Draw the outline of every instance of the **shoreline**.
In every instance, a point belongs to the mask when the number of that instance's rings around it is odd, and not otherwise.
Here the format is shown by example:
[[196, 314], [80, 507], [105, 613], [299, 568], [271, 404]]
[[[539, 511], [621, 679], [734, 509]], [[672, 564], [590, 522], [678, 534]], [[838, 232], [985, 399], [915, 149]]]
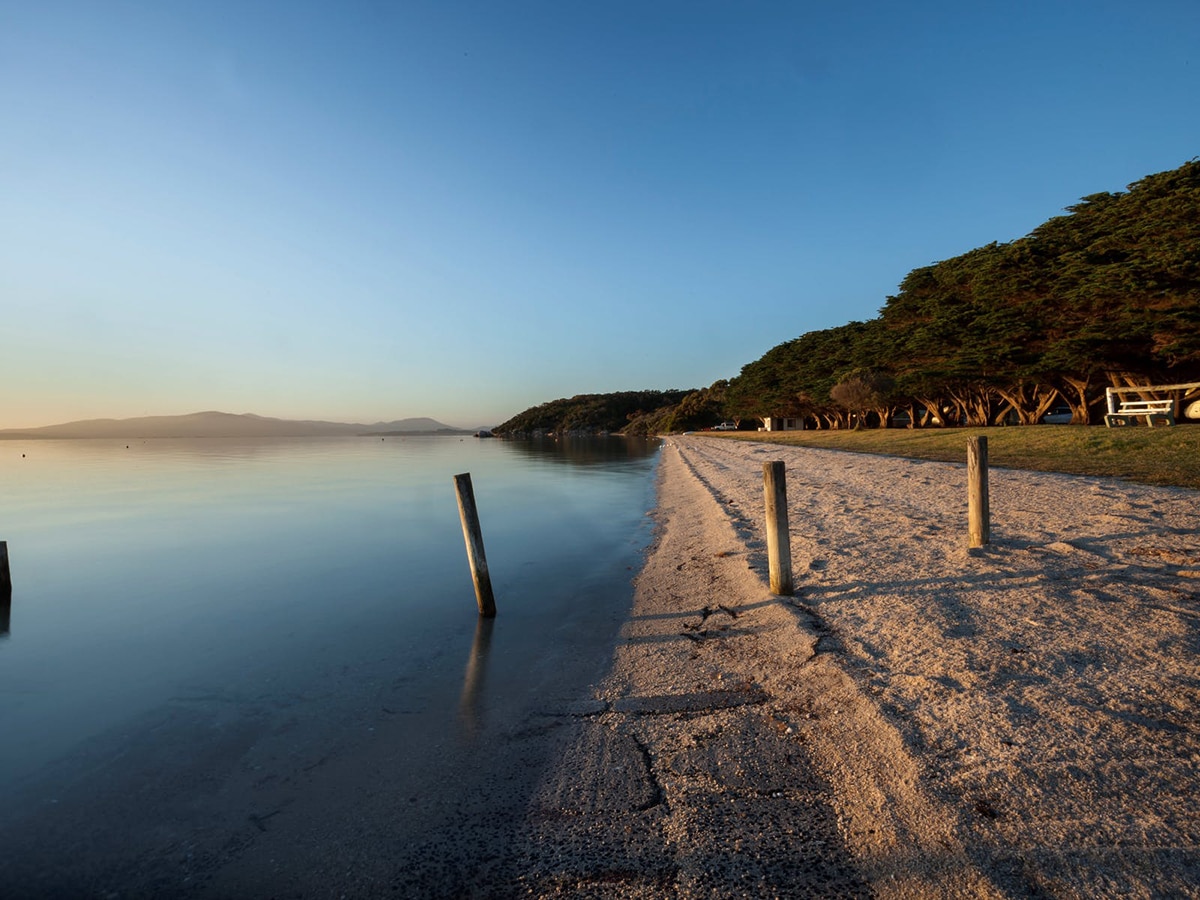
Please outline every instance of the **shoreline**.
[[[406, 755], [405, 738], [422, 720], [400, 706], [333, 698], [313, 721], [242, 720], [233, 708], [179, 707], [143, 730], [151, 742], [105, 749], [121, 777], [102, 792], [46, 809], [0, 859], [0, 880], [20, 885], [13, 897], [57, 895], [12, 879], [20, 872], [46, 872], [62, 897], [103, 885], [126, 896], [322, 896], [690, 898], [825, 896], [903, 898], [1042, 896], [1200, 896], [1200, 815], [1191, 799], [1200, 788], [1200, 502], [1196, 491], [1010, 470], [992, 471], [992, 545], [967, 550], [965, 466], [687, 436], [664, 439], [656, 473], [655, 534], [633, 582], [631, 607], [590, 688], [570, 688], [561, 671], [541, 673], [538, 689], [519, 700], [520, 714], [477, 711], [489, 634], [477, 632], [462, 686], [429, 706], [459, 718], [460, 734], [429, 759]], [[777, 458], [787, 465], [795, 598], [770, 594], [762, 522], [762, 463]], [[109, 808], [130, 810], [128, 820], [96, 814]]]
[[[1200, 896], [1200, 815], [1191, 799], [1200, 787], [1200, 732], [1193, 714], [1200, 702], [1200, 495], [1193, 491], [1015, 470], [992, 473], [993, 543], [967, 550], [965, 466], [682, 437], [665, 440], [659, 476], [658, 534], [635, 585], [634, 607], [597, 698], [604, 707], [581, 727], [573, 749], [538, 791], [529, 810], [554, 825], [530, 829], [526, 846], [537, 861], [523, 882], [533, 895], [696, 897], [824, 895], [889, 897], [1112, 896]], [[775, 458], [787, 463], [796, 599], [769, 593], [762, 529], [762, 462]]]
[[[702, 480], [675, 440], [667, 440], [660, 463], [656, 537], [635, 583], [634, 605], [615, 652], [612, 668], [595, 693], [601, 710], [577, 726], [577, 736], [561, 762], [545, 779], [530, 804], [530, 826], [524, 851], [534, 864], [518, 880], [530, 895], [620, 897], [951, 896], [996, 895], [955, 842], [950, 822], [927, 797], [906, 788], [915, 777], [913, 763], [850, 678], [833, 662], [831, 637], [801, 601], [770, 594], [760, 537], [748, 523], [729, 515], [729, 501]], [[869, 815], [875, 859], [864, 859], [858, 839], [866, 828]], [[901, 792], [910, 795], [904, 809], [894, 805]]]

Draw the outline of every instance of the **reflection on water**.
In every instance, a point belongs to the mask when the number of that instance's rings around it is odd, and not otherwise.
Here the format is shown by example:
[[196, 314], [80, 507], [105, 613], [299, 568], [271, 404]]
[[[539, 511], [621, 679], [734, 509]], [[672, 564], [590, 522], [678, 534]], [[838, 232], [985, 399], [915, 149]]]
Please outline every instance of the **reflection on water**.
[[546, 437], [522, 439], [503, 439], [502, 442], [513, 450], [541, 462], [560, 463], [576, 466], [595, 466], [610, 467], [625, 462], [636, 462], [655, 455], [659, 446], [658, 439], [630, 438], [607, 436], [592, 438], [564, 437], [560, 438]]
[[463, 687], [459, 703], [459, 715], [468, 735], [475, 735], [480, 721], [481, 703], [493, 630], [495, 625], [495, 618], [480, 616], [477, 620], [474, 637], [468, 658], [463, 681]]
[[[512, 697], [527, 696], [523, 686], [555, 670], [554, 653], [582, 654], [616, 626], [580, 620], [578, 590], [589, 590], [594, 609], [616, 619], [628, 608], [630, 574], [648, 538], [655, 444], [621, 439], [524, 442], [392, 437], [262, 440], [0, 441], [0, 535], [20, 562], [19, 626], [0, 651], [0, 723], [17, 739], [0, 742], [0, 787], [94, 736], [181, 696], [229, 696], [246, 703], [303, 703], [305, 697], [348, 697], [364, 685], [412, 682], [422, 697], [446, 697], [449, 728], [461, 683], [460, 710], [475, 722], [484, 706], [500, 702], [485, 687]], [[453, 474], [470, 471], [488, 543], [489, 569], [496, 591], [505, 597], [503, 631], [480, 630], [453, 488]], [[0, 632], [10, 629], [11, 603], [1, 603]], [[474, 628], [474, 640], [464, 680], [463, 657]]]

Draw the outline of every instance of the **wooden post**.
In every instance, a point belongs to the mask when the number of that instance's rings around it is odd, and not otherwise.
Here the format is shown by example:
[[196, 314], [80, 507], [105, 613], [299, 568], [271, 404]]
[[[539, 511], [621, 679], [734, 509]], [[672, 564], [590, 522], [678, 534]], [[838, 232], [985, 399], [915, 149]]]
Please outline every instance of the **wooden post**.
[[771, 592], [781, 595], [793, 595], [794, 589], [790, 549], [790, 536], [787, 505], [785, 465], [783, 461], [764, 462], [764, 491], [770, 586]]
[[7, 545], [7, 541], [0, 541], [0, 600], [11, 597], [12, 588]]
[[11, 610], [11, 597], [12, 589], [8, 557], [7, 543], [0, 540], [0, 636], [6, 636], [10, 633]]
[[458, 505], [468, 559], [472, 574], [479, 612], [481, 616], [490, 618], [496, 615], [494, 596], [487, 565], [480, 524], [474, 497], [470, 473], [465, 473], [454, 476]]
[[967, 453], [969, 540], [969, 547], [980, 547], [990, 542], [990, 521], [988, 475], [987, 437], [968, 438]]

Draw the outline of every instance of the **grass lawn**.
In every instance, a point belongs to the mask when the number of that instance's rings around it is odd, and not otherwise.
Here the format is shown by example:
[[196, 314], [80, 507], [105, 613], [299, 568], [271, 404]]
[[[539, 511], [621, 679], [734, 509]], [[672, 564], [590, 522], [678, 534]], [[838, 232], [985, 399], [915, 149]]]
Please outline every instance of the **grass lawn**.
[[731, 432], [713, 435], [723, 438], [944, 461], [965, 462], [967, 437], [987, 436], [990, 466], [1123, 478], [1143, 483], [1177, 486], [1200, 490], [1200, 426], [1106, 428], [1102, 426], [1039, 425], [1019, 427], [927, 429], [867, 429], [859, 431]]

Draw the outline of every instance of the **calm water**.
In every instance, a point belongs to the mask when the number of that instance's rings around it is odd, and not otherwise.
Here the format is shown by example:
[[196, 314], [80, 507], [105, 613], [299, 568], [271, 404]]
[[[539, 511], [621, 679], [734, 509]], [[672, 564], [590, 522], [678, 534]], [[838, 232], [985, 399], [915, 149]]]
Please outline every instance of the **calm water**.
[[[9, 544], [14, 593], [0, 647], [0, 790], [37, 777], [39, 768], [170, 703], [215, 697], [235, 705], [274, 699], [323, 711], [385, 679], [412, 684], [413, 703], [432, 707], [462, 696], [485, 712], [528, 702], [571, 661], [580, 679], [602, 673], [611, 640], [629, 605], [631, 577], [648, 538], [656, 444], [610, 440], [520, 443], [484, 439], [414, 438], [371, 439], [80, 441], [0, 442], [0, 538]], [[487, 642], [478, 643], [475, 604], [451, 482], [458, 472], [471, 472], [500, 614]]]

